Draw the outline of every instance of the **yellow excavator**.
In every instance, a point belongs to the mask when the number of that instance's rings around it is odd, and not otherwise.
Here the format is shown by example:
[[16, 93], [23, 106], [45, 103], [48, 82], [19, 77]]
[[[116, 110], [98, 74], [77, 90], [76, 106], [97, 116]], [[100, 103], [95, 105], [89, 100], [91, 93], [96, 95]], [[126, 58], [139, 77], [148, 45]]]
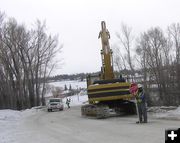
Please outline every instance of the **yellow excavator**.
[[101, 38], [102, 48], [101, 52], [102, 64], [101, 71], [99, 74], [95, 75], [91, 74], [92, 75], [87, 75], [87, 91], [89, 104], [83, 105], [81, 108], [81, 112], [82, 116], [93, 116], [97, 118], [106, 118], [110, 116], [112, 111], [118, 115], [120, 113], [124, 112], [130, 114], [134, 114], [136, 111], [135, 105], [133, 101], [134, 97], [130, 92], [131, 84], [130, 82], [126, 82], [125, 79], [120, 76], [119, 78], [115, 78], [115, 77], [113, 69], [113, 57], [112, 55], [113, 53], [109, 43], [110, 35], [109, 31], [106, 29], [106, 25], [104, 21], [102, 21], [101, 24], [101, 30], [98, 38]]

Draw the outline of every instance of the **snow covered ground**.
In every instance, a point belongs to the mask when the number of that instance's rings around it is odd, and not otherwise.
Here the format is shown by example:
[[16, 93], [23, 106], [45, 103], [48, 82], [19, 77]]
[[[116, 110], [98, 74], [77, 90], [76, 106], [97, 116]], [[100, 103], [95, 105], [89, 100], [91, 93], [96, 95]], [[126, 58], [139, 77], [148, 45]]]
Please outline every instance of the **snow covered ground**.
[[[172, 107], [152, 107], [148, 109], [149, 123], [145, 125], [140, 125], [134, 124], [137, 119], [137, 116], [133, 116], [113, 118], [108, 119], [104, 120], [98, 120], [82, 118], [80, 114], [80, 105], [87, 103], [88, 99], [87, 95], [75, 95], [70, 97], [71, 101], [70, 106], [72, 107], [68, 110], [65, 101], [66, 103], [66, 98], [63, 99], [65, 110], [60, 112], [56, 112], [48, 113], [45, 108], [37, 107], [29, 109], [23, 111], [5, 110], [0, 110], [0, 143], [50, 143], [48, 142], [55, 143], [83, 143], [85, 142], [90, 143], [94, 142], [101, 143], [108, 142], [117, 143], [120, 139], [124, 143], [132, 143], [130, 142], [138, 143], [145, 142], [140, 140], [139, 135], [142, 136], [143, 135], [147, 143], [154, 142], [164, 142], [164, 130], [167, 128], [175, 128], [180, 127], [179, 120], [180, 122], [180, 105], [178, 108]], [[50, 83], [56, 86], [64, 87], [65, 83], [68, 87], [70, 84], [74, 88], [78, 87], [85, 88], [87, 83], [83, 82], [79, 82], [67, 81], [65, 82]]]
[[[94, 142], [101, 143], [108, 142], [117, 143], [120, 139], [122, 143], [144, 143], [144, 141], [147, 143], [157, 142], [164, 143], [164, 133], [165, 129], [170, 128], [175, 128], [180, 127], [179, 120], [180, 122], [180, 118], [179, 110], [180, 112], [180, 107], [174, 110], [154, 114], [159, 115], [163, 115], [164, 119], [157, 119], [149, 117], [149, 123], [140, 125], [134, 124], [138, 117], [134, 116], [110, 118], [103, 120], [99, 120], [84, 118], [81, 117], [80, 112], [80, 107], [75, 105], [81, 104], [76, 100], [72, 100], [74, 106], [70, 108], [70, 109], [65, 108], [64, 111], [48, 113], [45, 109], [34, 108], [22, 111], [4, 110], [0, 110], [0, 143], [51, 143], [85, 143], [83, 142], [90, 143]], [[169, 119], [169, 116], [174, 116], [179, 121], [169, 120], [164, 120], [165, 118]], [[144, 139], [142, 141], [141, 139], [142, 134]]]

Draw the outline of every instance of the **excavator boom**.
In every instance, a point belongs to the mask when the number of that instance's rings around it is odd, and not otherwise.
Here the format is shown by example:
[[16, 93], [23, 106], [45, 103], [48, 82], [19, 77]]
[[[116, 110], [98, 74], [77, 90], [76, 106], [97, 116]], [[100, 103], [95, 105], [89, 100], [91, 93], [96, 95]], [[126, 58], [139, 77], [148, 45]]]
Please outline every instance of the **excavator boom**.
[[115, 78], [114, 77], [113, 69], [112, 56], [112, 50], [110, 48], [109, 41], [110, 37], [110, 33], [109, 32], [106, 28], [106, 25], [104, 21], [102, 21], [101, 24], [101, 28], [102, 28], [99, 34], [99, 37], [97, 38], [101, 38], [102, 47], [101, 54], [102, 62], [101, 75], [101, 79], [107, 80]]

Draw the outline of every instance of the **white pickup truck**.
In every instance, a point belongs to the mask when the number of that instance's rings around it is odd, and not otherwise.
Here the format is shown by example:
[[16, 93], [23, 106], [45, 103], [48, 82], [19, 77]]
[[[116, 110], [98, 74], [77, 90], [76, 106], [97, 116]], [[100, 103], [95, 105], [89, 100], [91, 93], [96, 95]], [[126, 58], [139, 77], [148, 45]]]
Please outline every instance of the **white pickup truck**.
[[57, 109], [61, 111], [62, 109], [63, 111], [64, 107], [63, 103], [62, 98], [51, 98], [48, 100], [47, 107], [47, 111], [49, 112]]

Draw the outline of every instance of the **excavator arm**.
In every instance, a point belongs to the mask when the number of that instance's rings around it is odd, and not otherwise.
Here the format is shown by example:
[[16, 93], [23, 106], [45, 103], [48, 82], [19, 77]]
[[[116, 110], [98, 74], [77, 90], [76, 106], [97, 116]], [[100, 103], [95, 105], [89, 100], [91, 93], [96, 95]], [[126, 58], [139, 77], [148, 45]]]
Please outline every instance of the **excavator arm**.
[[102, 21], [101, 24], [101, 32], [100, 30], [98, 38], [101, 38], [102, 47], [101, 54], [102, 62], [101, 75], [101, 79], [104, 80], [109, 80], [114, 78], [112, 58], [112, 49], [111, 51], [109, 43], [110, 35], [110, 34], [108, 30], [106, 29], [106, 25], [104, 21]]

